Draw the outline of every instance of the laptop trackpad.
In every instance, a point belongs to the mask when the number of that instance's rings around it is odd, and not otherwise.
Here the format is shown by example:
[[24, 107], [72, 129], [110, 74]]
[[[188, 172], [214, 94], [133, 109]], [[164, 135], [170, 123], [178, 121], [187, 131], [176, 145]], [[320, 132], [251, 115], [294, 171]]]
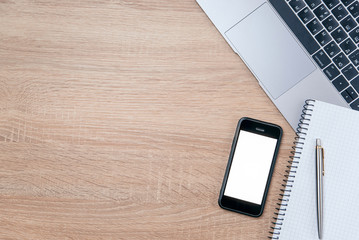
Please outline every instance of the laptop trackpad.
[[291, 34], [266, 2], [245, 18], [235, 25], [225, 33], [240, 55], [257, 78], [275, 100], [277, 98], [316, 69], [316, 67], [298, 44]]

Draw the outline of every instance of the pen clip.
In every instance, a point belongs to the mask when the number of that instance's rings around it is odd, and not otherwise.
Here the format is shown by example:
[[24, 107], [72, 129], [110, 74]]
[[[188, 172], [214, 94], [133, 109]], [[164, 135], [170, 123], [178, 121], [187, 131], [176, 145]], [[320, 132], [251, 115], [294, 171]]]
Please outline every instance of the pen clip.
[[322, 153], [322, 167], [323, 165], [322, 173], [324, 177], [324, 149], [325, 148], [321, 147]]

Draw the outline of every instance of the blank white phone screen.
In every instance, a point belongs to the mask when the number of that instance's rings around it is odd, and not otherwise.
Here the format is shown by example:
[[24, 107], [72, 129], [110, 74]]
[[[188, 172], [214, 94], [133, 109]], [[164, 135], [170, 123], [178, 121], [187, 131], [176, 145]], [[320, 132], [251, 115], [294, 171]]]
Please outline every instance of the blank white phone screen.
[[277, 139], [241, 130], [238, 139], [229, 174], [226, 187], [224, 193], [226, 196], [254, 203], [260, 205], [262, 200], [269, 172], [275, 149], [277, 143]]

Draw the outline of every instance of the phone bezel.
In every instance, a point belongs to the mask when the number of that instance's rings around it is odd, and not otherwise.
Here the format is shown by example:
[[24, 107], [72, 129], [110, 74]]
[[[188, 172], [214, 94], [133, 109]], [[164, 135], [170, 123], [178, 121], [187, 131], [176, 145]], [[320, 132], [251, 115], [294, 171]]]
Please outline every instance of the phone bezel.
[[[277, 125], [246, 117], [239, 119], [237, 126], [234, 138], [232, 144], [231, 150], [227, 166], [221, 189], [218, 201], [219, 206], [224, 209], [236, 212], [255, 217], [261, 216], [263, 212], [274, 168], [280, 145], [281, 139], [283, 132], [281, 127]], [[230, 197], [224, 195], [224, 191], [227, 183], [228, 177], [237, 143], [239, 134], [241, 130], [247, 131], [264, 136], [272, 137], [277, 139], [277, 143], [275, 149], [272, 160], [269, 173], [267, 179], [265, 190], [263, 195], [262, 200], [260, 205], [249, 202], [243, 200]]]

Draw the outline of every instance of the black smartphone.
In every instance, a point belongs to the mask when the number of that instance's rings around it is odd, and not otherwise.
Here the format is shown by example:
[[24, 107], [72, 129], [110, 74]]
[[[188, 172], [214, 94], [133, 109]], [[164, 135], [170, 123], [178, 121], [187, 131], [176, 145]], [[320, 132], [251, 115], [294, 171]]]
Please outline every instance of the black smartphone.
[[255, 217], [259, 217], [263, 211], [269, 187], [277, 156], [283, 131], [281, 127], [277, 125], [249, 118], [242, 118], [238, 122], [225, 174], [218, 202], [220, 207], [225, 209]]

